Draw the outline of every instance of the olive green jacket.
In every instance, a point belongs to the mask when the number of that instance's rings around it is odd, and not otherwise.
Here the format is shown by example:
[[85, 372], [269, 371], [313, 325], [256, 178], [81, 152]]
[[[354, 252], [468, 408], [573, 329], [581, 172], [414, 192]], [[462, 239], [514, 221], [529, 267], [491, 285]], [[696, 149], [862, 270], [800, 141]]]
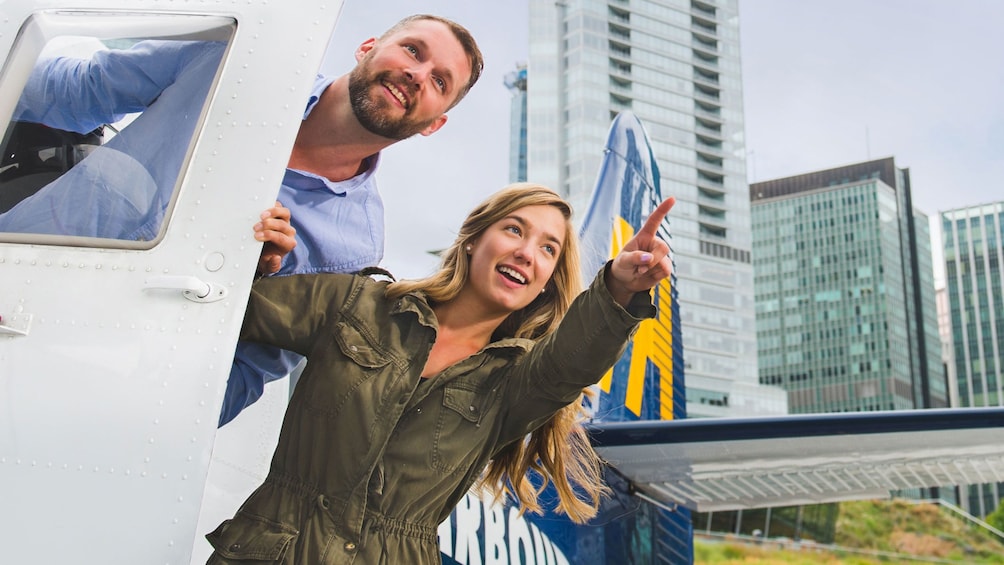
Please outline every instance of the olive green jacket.
[[648, 295], [641, 292], [629, 306], [637, 318], [615, 303], [604, 286], [602, 271], [590, 288], [577, 298], [557, 331], [540, 342], [514, 338], [499, 340], [427, 380], [420, 377], [437, 333], [437, 319], [423, 295], [408, 295], [392, 301], [385, 297], [386, 282], [360, 276], [327, 274], [266, 278], [255, 284], [241, 337], [298, 352], [309, 360], [290, 400], [268, 477], [235, 514], [207, 536], [215, 551], [208, 563], [357, 564], [440, 564], [436, 530], [480, 475], [493, 456], [546, 421], [557, 410], [577, 399], [583, 387], [596, 383], [616, 361], [641, 318], [655, 315]]

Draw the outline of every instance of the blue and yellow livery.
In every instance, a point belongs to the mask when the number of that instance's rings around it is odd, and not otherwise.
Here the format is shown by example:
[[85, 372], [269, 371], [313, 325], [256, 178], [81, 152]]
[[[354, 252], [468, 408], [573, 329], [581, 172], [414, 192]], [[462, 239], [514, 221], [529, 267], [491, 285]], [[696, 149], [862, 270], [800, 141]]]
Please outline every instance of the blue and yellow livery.
[[[589, 280], [604, 262], [613, 257], [641, 226], [650, 213], [665, 197], [661, 194], [659, 169], [641, 121], [631, 112], [623, 112], [613, 120], [604, 149], [604, 158], [593, 194], [580, 228], [584, 280]], [[668, 420], [686, 418], [686, 408], [678, 305], [676, 299], [676, 279], [675, 274], [655, 290], [654, 299], [659, 311], [658, 317], [642, 324], [623, 357], [599, 384], [601, 395], [595, 418], [600, 421]], [[668, 218], [660, 228], [660, 236], [671, 245]]]

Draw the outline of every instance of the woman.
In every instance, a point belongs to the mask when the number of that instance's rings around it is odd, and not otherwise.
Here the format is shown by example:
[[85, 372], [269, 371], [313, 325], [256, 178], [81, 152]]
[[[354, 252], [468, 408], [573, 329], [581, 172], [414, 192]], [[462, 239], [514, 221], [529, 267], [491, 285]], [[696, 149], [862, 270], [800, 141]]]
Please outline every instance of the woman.
[[[469, 214], [438, 272], [427, 279], [389, 283], [358, 275], [310, 275], [264, 279], [255, 285], [242, 336], [302, 353], [309, 361], [289, 405], [269, 475], [235, 515], [207, 537], [216, 550], [208, 563], [440, 563], [436, 527], [478, 480], [497, 494], [510, 488], [524, 509], [537, 510], [536, 493], [525, 478], [531, 468], [555, 483], [560, 496], [559, 509], [580, 522], [594, 515], [603, 491], [599, 462], [578, 422], [582, 389], [598, 381], [619, 355], [641, 318], [654, 315], [648, 291], [671, 273], [667, 245], [654, 235], [674, 200], [665, 201], [619, 255], [602, 270], [587, 291], [580, 293], [578, 254], [569, 205], [547, 187], [518, 183], [495, 194]], [[575, 497], [573, 483], [587, 500]]]

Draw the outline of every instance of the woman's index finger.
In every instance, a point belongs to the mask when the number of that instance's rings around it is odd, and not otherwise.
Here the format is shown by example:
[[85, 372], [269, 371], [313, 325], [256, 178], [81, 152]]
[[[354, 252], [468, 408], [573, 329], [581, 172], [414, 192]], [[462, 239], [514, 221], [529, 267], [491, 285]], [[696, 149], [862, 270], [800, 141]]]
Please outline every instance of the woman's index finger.
[[659, 206], [650, 214], [641, 230], [640, 229], [639, 234], [644, 233], [651, 237], [655, 237], [659, 226], [675, 203], [675, 197], [669, 197], [661, 202]]

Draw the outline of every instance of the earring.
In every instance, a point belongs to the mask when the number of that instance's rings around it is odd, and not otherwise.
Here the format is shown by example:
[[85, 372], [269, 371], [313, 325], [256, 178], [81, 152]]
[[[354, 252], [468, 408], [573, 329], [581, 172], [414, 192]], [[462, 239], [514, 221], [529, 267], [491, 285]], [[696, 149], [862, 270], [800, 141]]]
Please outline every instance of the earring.
[[465, 248], [467, 254], [471, 254], [472, 250], [472, 246], [471, 244], [467, 244]]
[[541, 289], [540, 294], [544, 294], [546, 289], [546, 287]]

